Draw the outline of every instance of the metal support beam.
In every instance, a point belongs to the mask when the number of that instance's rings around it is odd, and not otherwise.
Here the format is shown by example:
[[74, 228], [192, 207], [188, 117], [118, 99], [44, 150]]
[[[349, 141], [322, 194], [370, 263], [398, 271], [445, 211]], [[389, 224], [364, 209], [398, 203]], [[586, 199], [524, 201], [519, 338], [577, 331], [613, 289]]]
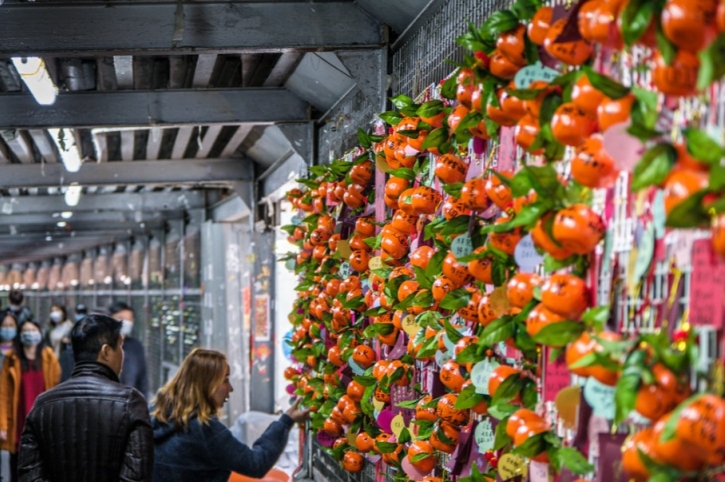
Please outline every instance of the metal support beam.
[[79, 127], [122, 127], [126, 126], [189, 125], [290, 122], [305, 122], [309, 120], [308, 104], [284, 88], [253, 88], [240, 90], [150, 91], [67, 92], [60, 95], [54, 105], [39, 109], [33, 97], [28, 93], [0, 95], [0, 126], [11, 128]]
[[[260, 52], [276, 52], [288, 49], [304, 51], [334, 50], [344, 48], [381, 48], [387, 41], [383, 25], [357, 7], [354, 2], [338, 1], [308, 3], [292, 1], [254, 2], [234, 0], [228, 1], [189, 3], [183, 5], [184, 20], [182, 40], [174, 45], [176, 2], [72, 4], [59, 2], [39, 3], [9, 3], [0, 8], [0, 29], [3, 33], [0, 56], [23, 55], [40, 55], [61, 56], [67, 53], [90, 55], [191, 54], [203, 52], [225, 53]], [[58, 28], [58, 19], [62, 19], [63, 28]]]
[[191, 191], [164, 193], [149, 192], [129, 194], [83, 194], [78, 205], [72, 208], [65, 205], [62, 196], [23, 196], [11, 198], [0, 197], [0, 205], [3, 214], [18, 215], [28, 215], [46, 213], [56, 213], [60, 211], [69, 211], [74, 213], [91, 211], [98, 212], [108, 211], [145, 212], [157, 212], [181, 210], [191, 210], [202, 209], [205, 205], [204, 192], [200, 190], [189, 190]]
[[93, 224], [97, 227], [101, 225], [111, 226], [116, 225], [123, 225], [129, 223], [143, 223], [155, 221], [166, 221], [170, 219], [183, 219], [183, 211], [151, 212], [147, 211], [141, 212], [103, 211], [105, 212], [81, 212], [74, 214], [74, 216], [68, 220], [63, 220], [57, 217], [54, 218], [51, 213], [41, 214], [7, 215], [0, 215], [0, 226], [46, 225], [49, 227], [55, 227], [58, 221], [64, 221], [69, 226]]
[[47, 164], [42, 169], [40, 165], [0, 165], [0, 188], [54, 187], [76, 183], [83, 186], [139, 184], [187, 184], [226, 183], [243, 180], [251, 180], [253, 176], [253, 162], [248, 159], [204, 159], [200, 160], [157, 161], [135, 161], [132, 168], [124, 162], [86, 163], [78, 173], [68, 173], [61, 163]]
[[387, 63], [387, 49], [379, 49], [368, 51], [347, 51], [337, 52], [336, 54], [355, 80], [357, 85], [368, 100], [374, 104], [385, 108], [386, 92], [388, 88]]
[[290, 143], [293, 149], [299, 156], [303, 158], [308, 165], [313, 165], [314, 153], [314, 124], [310, 121], [309, 123], [281, 124], [277, 126]]

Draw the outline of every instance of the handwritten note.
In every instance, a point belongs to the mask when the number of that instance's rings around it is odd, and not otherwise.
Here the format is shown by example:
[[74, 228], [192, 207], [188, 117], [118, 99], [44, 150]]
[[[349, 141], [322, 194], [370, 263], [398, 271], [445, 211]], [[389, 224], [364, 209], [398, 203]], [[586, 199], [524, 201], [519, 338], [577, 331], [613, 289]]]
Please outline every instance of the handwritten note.
[[534, 272], [536, 267], [543, 262], [544, 258], [541, 254], [539, 254], [535, 248], [531, 235], [529, 234], [522, 238], [516, 246], [514, 254], [514, 258], [521, 271], [526, 272]]
[[368, 266], [370, 270], [375, 270], [380, 269], [383, 267], [381, 257], [377, 256], [370, 259]]
[[476, 388], [476, 393], [487, 395], [489, 394], [488, 383], [492, 373], [499, 365], [498, 363], [494, 361], [485, 360], [475, 364], [472, 369], [471, 374], [471, 379], [473, 384]]
[[339, 271], [339, 273], [342, 278], [347, 278], [351, 275], [352, 271], [351, 265], [347, 262], [343, 262], [340, 266]]
[[407, 315], [402, 321], [401, 323], [403, 331], [408, 334], [411, 338], [415, 337], [422, 327], [415, 321], [415, 317], [412, 315]]
[[523, 68], [515, 75], [515, 85], [520, 89], [528, 89], [532, 83], [540, 80], [549, 83], [560, 75], [558, 71], [545, 66], [540, 62]]
[[498, 473], [502, 480], [506, 481], [518, 476], [526, 476], [528, 467], [524, 459], [516, 455], [509, 453], [501, 457], [498, 463]]
[[614, 419], [615, 411], [615, 407], [614, 398], [615, 388], [601, 383], [591, 376], [585, 384], [584, 395], [586, 402], [592, 407], [594, 415], [600, 416], [610, 420]]
[[[451, 244], [451, 249], [454, 255], [458, 259], [470, 255], [473, 251], [473, 245], [472, 240], [470, 236], [465, 234], [455, 238]], [[468, 263], [459, 261], [459, 264], [466, 266], [468, 265]]]
[[550, 351], [547, 356], [548, 362], [545, 368], [544, 377], [544, 385], [543, 389], [545, 401], [554, 401], [559, 391], [571, 385], [571, 375], [562, 356], [556, 361], [552, 361]]
[[719, 329], [723, 327], [723, 319], [724, 309], [723, 298], [725, 283], [725, 263], [713, 251], [710, 240], [698, 240], [693, 243], [692, 254], [692, 269], [689, 298], [690, 302], [689, 320], [692, 325], [699, 326], [711, 326]]
[[485, 453], [489, 450], [492, 450], [494, 446], [494, 438], [495, 438], [492, 424], [489, 418], [486, 418], [477, 425], [474, 434], [477, 446], [480, 453]]
[[529, 478], [530, 482], [549, 482], [549, 465], [544, 463], [532, 461], [529, 466]]

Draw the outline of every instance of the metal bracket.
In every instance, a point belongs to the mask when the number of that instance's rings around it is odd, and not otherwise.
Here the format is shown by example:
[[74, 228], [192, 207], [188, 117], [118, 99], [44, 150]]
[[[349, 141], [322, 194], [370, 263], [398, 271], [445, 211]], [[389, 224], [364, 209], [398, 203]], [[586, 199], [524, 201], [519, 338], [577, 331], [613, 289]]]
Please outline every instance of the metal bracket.
[[340, 60], [355, 80], [358, 87], [370, 102], [385, 109], [385, 96], [388, 86], [387, 50], [384, 49], [364, 51], [360, 50], [340, 51], [336, 53]]

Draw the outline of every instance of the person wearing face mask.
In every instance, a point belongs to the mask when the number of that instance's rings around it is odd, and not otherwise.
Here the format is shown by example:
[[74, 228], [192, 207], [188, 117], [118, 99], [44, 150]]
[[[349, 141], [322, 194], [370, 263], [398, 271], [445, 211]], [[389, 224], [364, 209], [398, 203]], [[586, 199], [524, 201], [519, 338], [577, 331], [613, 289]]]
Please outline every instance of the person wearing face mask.
[[2, 323], [0, 326], [0, 367], [4, 361], [6, 355], [12, 351], [14, 347], [14, 341], [16, 337], [18, 324], [17, 319], [12, 312], [3, 312], [0, 316], [2, 316]]
[[272, 423], [251, 448], [237, 440], [217, 416], [233, 389], [229, 380], [230, 370], [225, 355], [215, 350], [195, 348], [185, 359], [174, 377], [159, 390], [152, 405], [151, 420], [154, 432], [154, 466], [153, 481], [158, 482], [172, 481], [177, 482], [227, 482], [232, 472], [260, 479], [271, 470], [285, 448], [290, 429], [294, 424], [306, 421], [310, 411], [298, 409], [301, 398], [277, 421]]
[[19, 323], [29, 320], [34, 320], [34, 315], [28, 307], [24, 305], [24, 296], [21, 290], [10, 290], [8, 297], [9, 304], [8, 311], [14, 314]]
[[70, 345], [70, 332], [74, 323], [67, 318], [67, 313], [64, 306], [57, 304], [52, 304], [49, 316], [49, 322], [46, 334], [46, 343], [52, 347], [57, 357], [60, 359], [63, 350]]
[[145, 352], [142, 343], [131, 335], [133, 328], [135, 319], [133, 309], [125, 302], [119, 301], [112, 304], [108, 309], [110, 316], [115, 319], [122, 322], [121, 334], [124, 339], [124, 349], [125, 355], [123, 367], [120, 377], [121, 383], [135, 388], [146, 397], [148, 396], [148, 382]]
[[36, 399], [41, 393], [54, 387], [59, 383], [61, 372], [59, 362], [52, 349], [44, 344], [41, 327], [34, 321], [27, 320], [19, 324], [19, 335], [15, 340], [14, 349], [6, 355], [0, 374], [0, 431], [0, 449], [10, 451], [11, 481], [17, 481], [18, 450], [26, 419], [31, 410]]

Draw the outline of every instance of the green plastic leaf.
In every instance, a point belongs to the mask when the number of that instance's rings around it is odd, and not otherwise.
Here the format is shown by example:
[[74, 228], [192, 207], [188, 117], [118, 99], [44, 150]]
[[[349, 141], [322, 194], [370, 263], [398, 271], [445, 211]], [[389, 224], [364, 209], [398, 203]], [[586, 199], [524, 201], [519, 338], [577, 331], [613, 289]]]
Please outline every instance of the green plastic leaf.
[[432, 100], [427, 102], [426, 102], [419, 107], [417, 111], [417, 116], [428, 118], [433, 117], [443, 111], [444, 107], [444, 103], [440, 100]]
[[516, 326], [510, 316], [504, 316], [494, 321], [484, 329], [480, 336], [479, 341], [480, 345], [491, 347], [498, 343], [506, 340], [514, 336], [516, 332]]
[[508, 435], [506, 432], [506, 420], [501, 420], [499, 424], [498, 423], [495, 430], [494, 439], [494, 450], [499, 450], [503, 448], [512, 443], [512, 439]]
[[650, 0], [630, 0], [627, 4], [621, 14], [622, 34], [626, 45], [631, 46], [641, 38], [649, 27], [655, 13], [655, 9], [657, 2]]
[[414, 105], [413, 100], [409, 97], [403, 94], [390, 98], [391, 102], [396, 108], [401, 109]]
[[467, 215], [461, 215], [463, 216], [458, 216], [452, 219], [445, 224], [443, 228], [440, 232], [441, 235], [446, 236], [451, 235], [462, 234], [467, 232], [469, 228], [471, 217]]
[[686, 142], [687, 150], [691, 156], [698, 160], [706, 163], [712, 165], [718, 164], [725, 155], [725, 149], [716, 141], [705, 132], [701, 130], [693, 128], [684, 128], [683, 133]]
[[597, 72], [590, 67], [586, 66], [582, 68], [593, 87], [601, 92], [606, 96], [612, 99], [619, 99], [629, 94], [630, 93], [630, 89], [617, 82], [608, 76]]
[[641, 380], [641, 371], [636, 367], [628, 367], [622, 373], [617, 383], [615, 390], [615, 423], [622, 423], [634, 409]]
[[717, 81], [725, 75], [725, 34], [720, 34], [712, 44], [704, 50], [699, 53], [700, 66], [697, 84], [698, 90], [703, 90], [710, 86], [713, 82]]
[[692, 228], [705, 228], [709, 226], [710, 222], [710, 217], [703, 204], [703, 199], [708, 193], [705, 189], [692, 195], [674, 207], [667, 217], [666, 222], [666, 226], [674, 228], [679, 228], [683, 229]]
[[443, 324], [446, 334], [448, 337], [454, 344], [458, 342], [463, 336], [460, 332], [453, 327], [447, 319], [444, 319]]
[[469, 409], [477, 405], [481, 402], [485, 400], [486, 396], [481, 394], [476, 393], [476, 387], [472, 384], [462, 390], [457, 399], [455, 406], [455, 408], [460, 410]]
[[518, 26], [519, 20], [513, 11], [507, 10], [499, 10], [490, 15], [486, 22], [486, 25], [492, 33], [499, 33], [506, 32]]
[[496, 405], [510, 401], [520, 394], [524, 386], [524, 380], [520, 378], [519, 373], [514, 373], [506, 378], [500, 385], [491, 399], [491, 405]]
[[389, 171], [391, 172], [388, 173], [392, 176], [401, 178], [405, 179], [409, 181], [414, 181], [416, 177], [414, 170], [410, 168], [400, 168]]
[[643, 189], [650, 186], [662, 184], [677, 160], [677, 153], [675, 148], [671, 144], [662, 142], [658, 144], [646, 151], [636, 166], [635, 166], [632, 184], [632, 189], [636, 191]]
[[359, 128], [358, 129], [357, 134], [358, 140], [361, 146], [367, 149], [371, 148], [372, 144], [372, 142], [369, 135], [363, 130]]
[[576, 448], [570, 447], [562, 447], [557, 450], [557, 462], [560, 467], [564, 467], [575, 474], [582, 475], [588, 474], [594, 470], [594, 466], [590, 464], [587, 460]]
[[455, 357], [455, 361], [462, 364], [465, 363], [476, 363], [481, 361], [486, 358], [485, 354], [479, 352], [479, 345], [470, 345], [465, 348], [457, 355]]
[[574, 341], [580, 337], [586, 327], [583, 323], [575, 321], [561, 321], [544, 326], [533, 338], [536, 343], [556, 348], [562, 347]]
[[377, 114], [379, 118], [388, 124], [392, 126], [397, 126], [403, 118], [402, 115], [397, 112], [391, 111], [387, 111], [382, 113]]
[[441, 89], [441, 96], [450, 100], [454, 100], [456, 98], [457, 82], [457, 77], [460, 70], [456, 70], [444, 83]]
[[527, 458], [531, 458], [542, 453], [546, 450], [545, 432], [534, 435], [523, 443], [513, 449], [513, 453]]

